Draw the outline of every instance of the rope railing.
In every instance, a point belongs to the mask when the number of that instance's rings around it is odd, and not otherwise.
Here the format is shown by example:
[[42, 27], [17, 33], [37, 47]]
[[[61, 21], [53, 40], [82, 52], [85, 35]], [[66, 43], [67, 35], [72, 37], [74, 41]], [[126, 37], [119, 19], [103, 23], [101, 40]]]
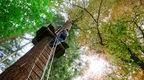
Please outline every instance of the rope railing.
[[40, 80], [45, 80], [43, 79], [45, 74], [46, 74], [46, 71], [48, 68], [48, 75], [46, 80], [48, 80], [50, 73], [52, 65], [54, 58], [55, 52], [57, 45], [57, 40], [59, 39], [56, 38], [53, 45], [51, 52], [50, 50], [50, 54], [49, 59], [51, 56], [50, 66], [49, 70], [48, 67], [48, 65], [49, 61], [47, 59], [46, 67], [45, 65], [44, 71]]
[[33, 65], [29, 73], [27, 78], [25, 79], [28, 80], [31, 75], [32, 71], [33, 70], [35, 66], [37, 61], [38, 61], [40, 56], [44, 51], [45, 50], [47, 45], [45, 45], [44, 49], [42, 51], [39, 56], [38, 56], [33, 64]]
[[[46, 78], [46, 80], [50, 79], [49, 78], [50, 73], [52, 65], [54, 58], [55, 52], [57, 45], [58, 41], [57, 36], [60, 32], [61, 31], [63, 30], [59, 30], [64, 28], [62, 28], [59, 29], [55, 32], [58, 34], [54, 35], [57, 37], [54, 39], [54, 41], [53, 45], [50, 51], [50, 55], [47, 56], [49, 57], [47, 61], [44, 69], [41, 77], [40, 80], [44, 80], [44, 77], [46, 73], [47, 68], [48, 70], [48, 74]], [[34, 68], [36, 64], [36, 63], [39, 59], [39, 58], [44, 51], [44, 50], [48, 49], [46, 47], [50, 45], [48, 43], [47, 46], [46, 44], [44, 48], [37, 58], [33, 64], [31, 71], [29, 73], [28, 77], [25, 79], [28, 80], [30, 78], [32, 71]], [[48, 67], [49, 61], [51, 58], [49, 70]], [[51, 39], [50, 43], [52, 41]], [[47, 52], [48, 52], [48, 51], [47, 50]]]

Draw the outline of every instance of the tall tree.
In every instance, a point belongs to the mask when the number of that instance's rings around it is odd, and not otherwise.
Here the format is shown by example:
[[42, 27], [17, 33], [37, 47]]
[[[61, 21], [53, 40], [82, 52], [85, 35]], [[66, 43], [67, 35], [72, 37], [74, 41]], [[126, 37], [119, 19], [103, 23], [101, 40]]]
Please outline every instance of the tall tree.
[[20, 1], [14, 0], [1, 0], [0, 3], [0, 26], [1, 24], [0, 31], [0, 42], [2, 42], [8, 39], [14, 39], [19, 36], [21, 36], [25, 33], [28, 32], [26, 33], [34, 32], [40, 27], [44, 24], [48, 24], [48, 23], [53, 21], [55, 17], [54, 12], [53, 10], [52, 12], [52, 6], [58, 5], [60, 1], [54, 0], [56, 1], [50, 0], [40, 0], [42, 1], [37, 0], [33, 1], [27, 0]]

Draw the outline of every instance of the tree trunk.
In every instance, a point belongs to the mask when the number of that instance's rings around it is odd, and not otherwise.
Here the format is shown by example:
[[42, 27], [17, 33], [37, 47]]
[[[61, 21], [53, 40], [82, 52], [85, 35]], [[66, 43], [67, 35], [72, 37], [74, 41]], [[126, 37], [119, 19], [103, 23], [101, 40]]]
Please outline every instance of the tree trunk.
[[[54, 48], [49, 46], [51, 41], [55, 39], [55, 38], [59, 32], [54, 32], [49, 29], [51, 28], [46, 28], [45, 32], [42, 31], [42, 34], [38, 35], [34, 38], [35, 46], [21, 58], [11, 66], [4, 71], [0, 76], [0, 80], [40, 80], [42, 76], [45, 69], [45, 67], [47, 63], [48, 62], [49, 62], [52, 57], [53, 54], [58, 54], [58, 58], [60, 54], [58, 53], [65, 52], [65, 50], [66, 46], [62, 44], [60, 44], [56, 47], [55, 48], [57, 49], [52, 49]], [[71, 26], [71, 21], [67, 21], [65, 24], [63, 29], [68, 29], [68, 31], [70, 30], [72, 25]], [[52, 27], [51, 24], [50, 26]], [[40, 41], [37, 41], [38, 40]]]

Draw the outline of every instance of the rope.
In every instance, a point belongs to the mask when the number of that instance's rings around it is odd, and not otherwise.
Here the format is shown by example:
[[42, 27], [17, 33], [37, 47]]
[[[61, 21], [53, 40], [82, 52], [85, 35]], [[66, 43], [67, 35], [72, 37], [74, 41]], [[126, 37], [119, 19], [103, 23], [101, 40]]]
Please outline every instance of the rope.
[[42, 51], [39, 56], [38, 56], [33, 64], [32, 68], [27, 78], [25, 79], [28, 80], [31, 74], [33, 69], [34, 69], [35, 65], [35, 64], [39, 59], [40, 55], [44, 52], [44, 50], [48, 44], [46, 45], [45, 45], [44, 49]]
[[[55, 53], [54, 55], [55, 51], [55, 50], [57, 46], [57, 41], [58, 41], [57, 37], [58, 39], [58, 35], [55, 40], [52, 48], [54, 48], [50, 53], [51, 55], [49, 57], [51, 56], [52, 58], [51, 57], [52, 61], [51, 59], [50, 64], [49, 70], [48, 67], [48, 65], [49, 61], [47, 61], [44, 71], [40, 80], [43, 80], [45, 73], [46, 75], [46, 70], [48, 69], [48, 74], [46, 80], [50, 79], [49, 78], [50, 73], [52, 65], [54, 58]], [[63, 29], [64, 28], [59, 28], [55, 33], [59, 34]]]
[[[46, 80], [50, 79], [49, 78], [50, 73], [52, 65], [54, 58], [55, 53], [54, 55], [55, 51], [55, 50], [57, 46], [57, 44], [56, 44], [58, 40], [57, 37], [56, 38], [50, 52], [50, 56], [48, 56], [50, 60], [50, 57], [52, 57], [52, 59], [50, 63], [50, 68], [48, 70], [48, 76]], [[30, 73], [31, 75], [33, 68], [34, 70], [35, 64], [39, 59], [40, 55], [44, 52], [45, 49], [48, 45], [49, 44], [45, 45], [44, 49], [42, 51], [38, 57], [37, 57], [35, 61], [29, 74], [26, 80], [28, 80], [30, 76]], [[44, 70], [44, 71], [40, 80], [43, 80], [45, 74], [48, 67], [47, 68], [49, 61], [48, 59], [45, 67]], [[57, 34], [59, 34], [61, 30], [63, 30], [62, 28], [60, 31], [56, 31]]]
[[[57, 44], [57, 36], [56, 38], [53, 45], [52, 50], [50, 52], [50, 56], [49, 57], [53, 56], [52, 57], [52, 59], [50, 63], [50, 68], [48, 69], [48, 65], [49, 61], [47, 61], [44, 71], [40, 80], [43, 80], [44, 76], [46, 72], [47, 68], [48, 70], [48, 75], [47, 80], [48, 80], [49, 75], [53, 61], [54, 57], [54, 53], [57, 45], [56, 42]], [[56, 46], [55, 47], [55, 45], [56, 45]]]
[[[34, 69], [35, 65], [35, 64], [39, 59], [40, 55], [44, 52], [45, 49], [48, 45], [49, 44], [45, 45], [44, 49], [42, 51], [38, 57], [37, 57], [35, 61], [29, 74], [27, 78], [25, 79], [28, 80], [31, 74], [33, 69]], [[51, 53], [52, 50], [49, 52]], [[53, 45], [52, 49], [53, 47], [54, 47]], [[49, 29], [49, 28], [48, 27], [48, 29]], [[42, 77], [43, 77], [43, 76], [42, 75]]]
[[[51, 63], [50, 62], [50, 67], [48, 73], [48, 75], [46, 79], [47, 80], [49, 79], [49, 77], [52, 65], [54, 58], [55, 53], [54, 55], [53, 53]], [[57, 41], [58, 41], [57, 37], [56, 40]], [[57, 47], [57, 44], [56, 45]], [[55, 50], [54, 49], [54, 51], [55, 51]]]

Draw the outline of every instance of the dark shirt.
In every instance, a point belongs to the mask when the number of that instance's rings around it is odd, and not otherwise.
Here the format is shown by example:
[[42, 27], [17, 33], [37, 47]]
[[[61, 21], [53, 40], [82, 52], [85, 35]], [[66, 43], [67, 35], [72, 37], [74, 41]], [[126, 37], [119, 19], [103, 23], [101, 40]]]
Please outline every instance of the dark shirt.
[[65, 30], [64, 30], [60, 32], [58, 36], [59, 43], [60, 42], [64, 42], [65, 41], [67, 36], [68, 36], [68, 32]]
[[[63, 42], [65, 42], [66, 38], [68, 35], [68, 34], [67, 30], [62, 30], [57, 36], [57, 37], [53, 39], [50, 43], [51, 48], [52, 47], [60, 44]], [[56, 43], [55, 41], [56, 39]]]

